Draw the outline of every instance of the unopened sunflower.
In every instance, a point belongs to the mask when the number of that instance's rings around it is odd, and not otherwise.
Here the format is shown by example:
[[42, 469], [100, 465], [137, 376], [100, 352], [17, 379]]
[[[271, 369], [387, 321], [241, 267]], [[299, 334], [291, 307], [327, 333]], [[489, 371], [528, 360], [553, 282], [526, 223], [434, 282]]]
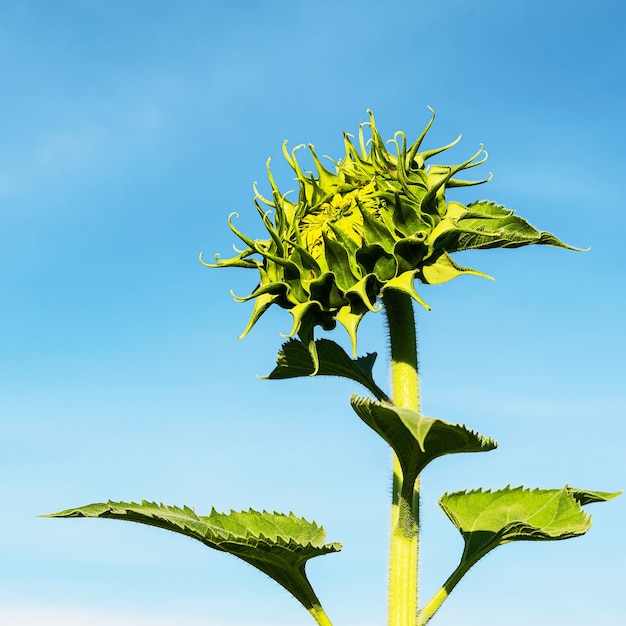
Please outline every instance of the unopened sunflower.
[[[459, 173], [484, 163], [487, 157], [483, 147], [469, 159], [457, 165], [430, 164], [430, 159], [454, 146], [458, 141], [436, 149], [420, 151], [423, 141], [434, 120], [434, 111], [428, 124], [413, 144], [408, 146], [404, 132], [397, 132], [389, 142], [394, 152], [388, 150], [376, 127], [373, 114], [368, 110], [370, 121], [359, 126], [358, 148], [350, 135], [344, 133], [345, 155], [329, 169], [321, 163], [312, 145], [308, 145], [316, 172], [302, 170], [296, 156], [296, 149], [289, 153], [285, 141], [282, 152], [296, 176], [299, 187], [297, 201], [291, 201], [278, 189], [267, 162], [267, 170], [272, 192], [271, 201], [256, 191], [254, 202], [269, 236], [266, 240], [253, 240], [239, 231], [229, 216], [229, 226], [246, 247], [231, 259], [222, 259], [217, 254], [211, 267], [241, 267], [259, 271], [259, 283], [252, 293], [238, 301], [254, 300], [254, 308], [242, 338], [273, 303], [288, 310], [294, 318], [290, 336], [298, 335], [305, 344], [312, 346], [314, 327], [332, 330], [338, 321], [347, 330], [355, 352], [357, 328], [366, 312], [380, 310], [378, 299], [386, 289], [396, 289], [408, 294], [422, 306], [429, 308], [415, 289], [414, 283], [439, 284], [463, 274], [487, 276], [476, 270], [460, 266], [449, 255], [462, 250], [518, 247], [533, 244], [545, 244], [572, 249], [550, 233], [538, 231], [512, 211], [491, 201], [483, 200], [464, 205], [446, 198], [447, 189], [483, 184], [489, 180], [469, 181], [456, 178]], [[365, 142], [364, 127], [369, 127], [371, 138]]]

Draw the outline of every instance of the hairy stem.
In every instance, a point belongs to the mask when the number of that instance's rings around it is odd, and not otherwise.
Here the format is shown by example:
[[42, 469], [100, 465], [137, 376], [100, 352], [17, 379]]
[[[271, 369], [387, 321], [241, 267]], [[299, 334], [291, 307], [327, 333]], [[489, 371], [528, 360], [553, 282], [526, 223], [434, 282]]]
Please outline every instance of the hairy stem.
[[[394, 453], [391, 522], [388, 626], [415, 626], [417, 616], [418, 588], [419, 506], [419, 480], [412, 476], [405, 477], [399, 462]], [[419, 387], [415, 322], [411, 298], [407, 295], [398, 291], [386, 290], [382, 297], [387, 319], [391, 360], [392, 398], [394, 405], [419, 411]]]
[[463, 577], [469, 570], [475, 564], [490, 550], [488, 548], [483, 551], [478, 552], [471, 558], [466, 560], [465, 555], [465, 550], [460, 563], [442, 586], [423, 607], [419, 614], [417, 622], [417, 626], [425, 626], [431, 619]]
[[309, 582], [304, 570], [303, 566], [293, 568], [290, 578], [290, 581], [293, 585], [291, 592], [302, 604], [320, 626], [332, 626], [332, 623], [322, 607], [320, 602]]

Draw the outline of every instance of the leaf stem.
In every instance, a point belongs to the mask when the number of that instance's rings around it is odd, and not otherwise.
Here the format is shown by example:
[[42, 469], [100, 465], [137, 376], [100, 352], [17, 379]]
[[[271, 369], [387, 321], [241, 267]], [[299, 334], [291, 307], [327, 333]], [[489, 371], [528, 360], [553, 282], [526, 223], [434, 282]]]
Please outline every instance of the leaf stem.
[[[399, 460], [394, 453], [391, 522], [389, 588], [388, 601], [389, 605], [388, 626], [415, 626], [417, 616], [418, 596], [419, 503], [419, 479], [414, 476], [404, 476]], [[382, 297], [387, 319], [391, 360], [392, 395], [393, 405], [419, 410], [419, 384], [415, 322], [411, 298], [406, 294], [396, 290], [386, 289]]]
[[321, 626], [333, 626], [330, 620], [321, 606], [322, 605], [317, 604], [308, 609], [310, 614], [311, 614], [317, 623]]
[[419, 612], [417, 622], [417, 626], [425, 626], [431, 619], [459, 582], [472, 566], [476, 564], [489, 550], [488, 548], [478, 552], [470, 558], [466, 558], [466, 553], [465, 549], [461, 561], [457, 567], [442, 586], [423, 607]]
[[306, 575], [303, 564], [290, 570], [289, 578], [292, 586], [288, 589], [302, 604], [320, 626], [332, 626], [332, 623], [325, 612]]

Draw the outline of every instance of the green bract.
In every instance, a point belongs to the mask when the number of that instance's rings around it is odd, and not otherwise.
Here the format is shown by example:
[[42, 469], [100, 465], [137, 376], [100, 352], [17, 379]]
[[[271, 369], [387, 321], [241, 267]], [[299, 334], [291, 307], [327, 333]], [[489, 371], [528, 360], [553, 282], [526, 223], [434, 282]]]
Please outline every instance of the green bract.
[[[350, 135], [344, 133], [345, 155], [332, 172], [322, 165], [311, 144], [309, 147], [317, 172], [304, 171], [296, 159], [295, 148], [290, 155], [284, 142], [283, 152], [299, 183], [298, 201], [292, 202], [278, 190], [268, 164], [268, 175], [272, 190], [271, 202], [256, 191], [255, 205], [270, 236], [265, 240], [253, 240], [240, 232], [229, 219], [230, 228], [247, 246], [235, 257], [225, 260], [216, 255], [213, 267], [241, 267], [259, 270], [260, 283], [250, 295], [237, 301], [256, 300], [244, 337], [272, 303], [289, 310], [294, 319], [290, 337], [296, 334], [313, 349], [313, 330], [316, 325], [330, 331], [338, 320], [349, 333], [355, 353], [357, 327], [366, 311], [378, 311], [377, 299], [385, 289], [396, 289], [407, 293], [424, 307], [429, 308], [414, 288], [414, 278], [429, 284], [443, 283], [462, 274], [485, 275], [475, 270], [460, 266], [448, 255], [462, 250], [546, 244], [569, 248], [550, 233], [538, 231], [511, 211], [488, 201], [478, 201], [467, 206], [446, 200], [446, 189], [480, 184], [490, 180], [470, 181], [454, 178], [458, 173], [484, 163], [488, 155], [482, 148], [468, 160], [458, 165], [427, 164], [430, 158], [454, 146], [458, 141], [434, 150], [420, 151], [421, 144], [434, 120], [434, 114], [416, 141], [408, 148], [404, 132], [397, 132], [389, 143], [395, 147], [395, 154], [388, 151], [376, 127], [373, 115], [369, 110], [370, 122], [359, 126], [359, 149], [353, 143]], [[364, 126], [370, 127], [371, 139], [365, 143]]]

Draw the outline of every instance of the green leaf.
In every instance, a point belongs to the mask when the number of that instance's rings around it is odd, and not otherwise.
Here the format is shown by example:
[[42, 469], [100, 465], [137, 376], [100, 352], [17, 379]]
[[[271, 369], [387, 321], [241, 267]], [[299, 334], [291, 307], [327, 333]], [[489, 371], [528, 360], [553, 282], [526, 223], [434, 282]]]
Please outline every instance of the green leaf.
[[443, 455], [455, 453], [488, 451], [493, 449], [498, 445], [492, 439], [483, 437], [461, 425], [455, 425], [437, 418], [426, 417], [411, 409], [397, 407], [387, 402], [378, 403], [366, 398], [352, 396], [351, 403], [357, 415], [389, 444], [395, 452], [401, 465], [405, 479], [414, 480], [429, 462]]
[[[363, 357], [351, 359], [345, 351], [334, 341], [323, 339], [315, 340], [319, 362], [319, 368], [315, 375], [324, 375], [345, 377], [360, 383], [378, 399], [387, 399], [386, 395], [375, 383], [372, 376], [372, 369], [377, 356], [377, 353], [370, 353]], [[277, 366], [265, 379], [282, 379], [309, 376], [314, 373], [314, 364], [307, 346], [297, 340], [293, 339], [283, 344], [277, 358]]]
[[309, 610], [313, 612], [320, 606], [305, 573], [305, 566], [308, 560], [317, 556], [339, 551], [342, 545], [338, 543], [324, 544], [325, 532], [323, 528], [296, 516], [250, 510], [241, 512], [219, 513], [214, 510], [207, 516], [199, 516], [189, 507], [180, 508], [144, 501], [140, 504], [110, 501], [67, 510], [43, 517], [82, 517], [118, 519], [154, 526], [175, 532], [197, 540], [209, 547], [235, 555], [265, 573], [285, 588]]
[[582, 505], [610, 500], [618, 496], [621, 492], [613, 493], [575, 489], [565, 485], [562, 489], [542, 490], [507, 487], [495, 492], [478, 490], [445, 494], [440, 498], [440, 504], [446, 514], [463, 536], [465, 545], [460, 563], [443, 585], [421, 609], [417, 621], [417, 626], [425, 626], [470, 568], [489, 552], [500, 545], [515, 541], [540, 541], [561, 540], [585, 534], [591, 525], [591, 518], [581, 509]]
[[490, 201], [483, 200], [471, 204], [467, 207], [453, 202], [449, 204], [450, 215], [443, 219], [430, 235], [429, 242], [435, 250], [443, 250], [447, 252], [455, 252], [472, 249], [513, 248], [534, 244], [549, 245], [572, 250], [579, 250], [564, 243], [550, 233], [537, 230], [524, 219], [516, 215], [511, 211]]
[[573, 489], [566, 486], [561, 489], [544, 490], [536, 489], [531, 491], [522, 487], [503, 489], [495, 492], [478, 490], [445, 494], [440, 498], [440, 505], [449, 518], [461, 533], [466, 544], [461, 563], [474, 563], [494, 548], [505, 543], [524, 540], [533, 541], [560, 540], [585, 534], [591, 525], [591, 519], [582, 509], [582, 504], [603, 501], [616, 497], [619, 493], [593, 492]]

